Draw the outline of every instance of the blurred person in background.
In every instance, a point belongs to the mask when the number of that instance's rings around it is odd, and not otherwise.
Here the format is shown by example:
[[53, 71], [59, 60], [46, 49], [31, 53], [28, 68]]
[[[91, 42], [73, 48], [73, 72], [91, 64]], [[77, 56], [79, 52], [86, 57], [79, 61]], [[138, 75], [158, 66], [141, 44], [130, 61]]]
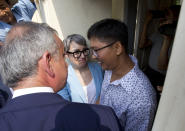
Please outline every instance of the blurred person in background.
[[25, 21], [31, 21], [31, 20], [36, 9], [36, 7], [34, 1], [35, 0], [20, 0], [16, 1], [8, 0], [1, 0], [0, 3], [0, 41], [4, 42], [7, 32], [10, 30], [11, 26], [12, 25], [18, 22]]
[[[151, 50], [149, 56], [149, 60], [148, 65], [146, 69], [144, 69], [145, 74], [147, 75], [156, 91], [157, 91], [157, 98], [159, 102], [160, 98], [161, 89], [158, 87], [162, 87], [164, 83], [165, 78], [167, 69], [172, 47], [173, 41], [175, 34], [178, 18], [180, 10], [180, 5], [174, 5], [164, 10], [151, 10], [147, 12], [147, 14], [144, 25], [139, 45], [139, 48], [146, 48], [150, 46], [151, 46]], [[148, 35], [148, 31], [151, 26], [156, 28], [154, 32]], [[153, 23], [153, 24], [150, 23], [154, 22]]]

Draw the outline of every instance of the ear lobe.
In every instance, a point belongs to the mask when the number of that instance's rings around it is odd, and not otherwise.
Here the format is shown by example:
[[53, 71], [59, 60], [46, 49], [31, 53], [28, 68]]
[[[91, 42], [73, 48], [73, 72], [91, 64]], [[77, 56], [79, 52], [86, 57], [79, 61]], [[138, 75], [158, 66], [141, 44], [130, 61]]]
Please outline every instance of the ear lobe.
[[44, 60], [45, 70], [50, 77], [54, 77], [55, 75], [55, 74], [52, 67], [52, 58], [50, 53], [49, 52], [45, 52], [47, 53], [44, 53], [43, 58]]
[[121, 43], [119, 42], [115, 44], [116, 51], [116, 55], [120, 55], [123, 51], [123, 47]]

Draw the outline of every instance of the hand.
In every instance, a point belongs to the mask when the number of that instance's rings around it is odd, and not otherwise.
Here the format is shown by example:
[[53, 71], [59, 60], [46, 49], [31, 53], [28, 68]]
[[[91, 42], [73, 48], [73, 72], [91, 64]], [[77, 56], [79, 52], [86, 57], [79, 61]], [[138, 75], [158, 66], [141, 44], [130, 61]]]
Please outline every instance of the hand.
[[163, 86], [157, 86], [157, 91], [161, 91], [160, 92], [163, 90]]
[[160, 25], [158, 26], [168, 25], [169, 24], [173, 24], [174, 20], [173, 18], [167, 18], [169, 19], [164, 18], [166, 19], [160, 19]]
[[160, 93], [160, 95], [161, 95], [163, 88], [163, 86], [157, 86], [157, 91], [161, 92]]

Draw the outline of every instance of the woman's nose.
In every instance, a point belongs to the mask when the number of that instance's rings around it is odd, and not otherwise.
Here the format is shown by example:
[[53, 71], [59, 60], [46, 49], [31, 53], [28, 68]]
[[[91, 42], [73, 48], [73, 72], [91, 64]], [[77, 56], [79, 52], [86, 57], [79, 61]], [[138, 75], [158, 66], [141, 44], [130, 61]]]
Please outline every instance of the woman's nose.
[[80, 57], [83, 58], [85, 58], [86, 57], [83, 52], [82, 52]]

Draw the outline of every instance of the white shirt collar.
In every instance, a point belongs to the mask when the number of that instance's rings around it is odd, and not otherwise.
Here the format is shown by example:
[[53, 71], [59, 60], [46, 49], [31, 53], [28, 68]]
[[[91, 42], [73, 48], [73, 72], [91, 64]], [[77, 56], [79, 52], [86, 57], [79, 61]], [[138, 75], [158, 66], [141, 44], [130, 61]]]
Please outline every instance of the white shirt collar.
[[37, 93], [41, 93], [45, 92], [50, 93], [54, 93], [53, 89], [50, 87], [32, 87], [30, 88], [18, 89], [14, 91], [13, 90], [13, 94], [12, 99], [19, 96], [30, 94]]

